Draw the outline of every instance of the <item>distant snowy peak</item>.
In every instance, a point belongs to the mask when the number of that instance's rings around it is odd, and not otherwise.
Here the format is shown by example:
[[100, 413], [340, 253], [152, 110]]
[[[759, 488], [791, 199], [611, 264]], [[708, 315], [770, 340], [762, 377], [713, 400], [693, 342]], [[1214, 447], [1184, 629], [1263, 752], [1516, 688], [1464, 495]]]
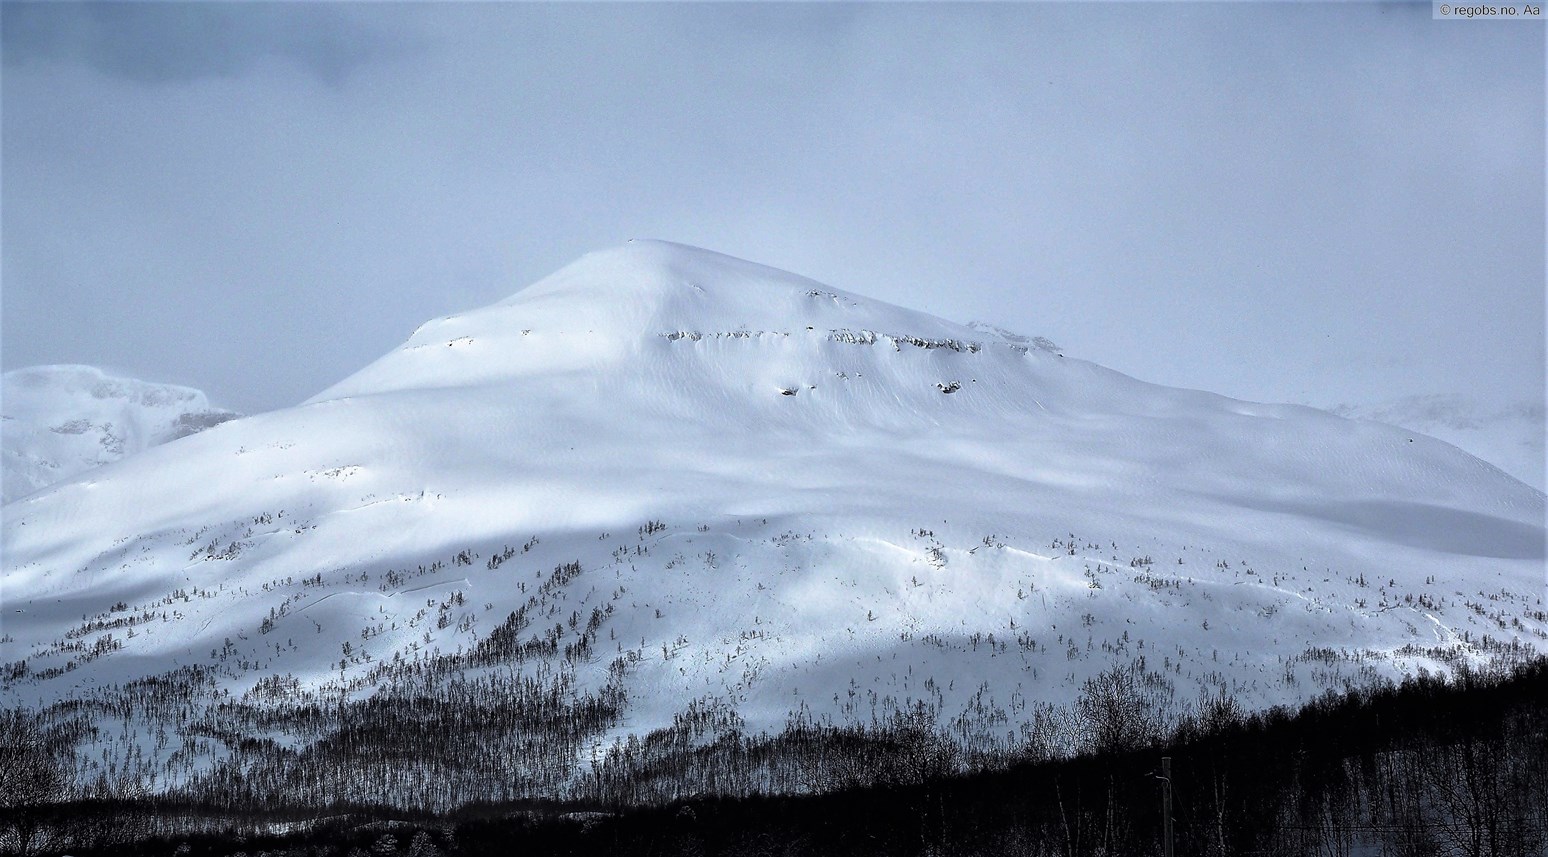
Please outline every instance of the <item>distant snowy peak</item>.
[[1452, 444], [1486, 461], [1527, 484], [1543, 491], [1548, 478], [1545, 469], [1545, 407], [1542, 401], [1486, 404], [1464, 395], [1454, 394], [1410, 395], [1377, 403], [1357, 404], [1344, 403], [1324, 408], [1332, 413], [1348, 418], [1377, 421], [1423, 433]]
[[1371, 419], [1398, 425], [1411, 424], [1459, 430], [1476, 430], [1495, 422], [1542, 422], [1546, 416], [1543, 403], [1518, 402], [1507, 406], [1487, 406], [1466, 396], [1455, 394], [1429, 394], [1408, 396], [1370, 404], [1354, 404], [1344, 403], [1327, 408], [1332, 413], [1352, 418]]
[[3, 490], [5, 503], [94, 467], [115, 461], [156, 445], [192, 434], [239, 416], [235, 413], [211, 407], [205, 394], [197, 389], [111, 376], [92, 366], [57, 365], [25, 368], [4, 373], [0, 394], [0, 408], [3, 412], [3, 445]]
[[494, 305], [423, 324], [401, 348], [311, 400], [316, 401], [408, 389], [477, 385], [569, 370], [588, 371], [631, 364], [662, 341], [741, 340], [811, 334], [848, 341], [901, 342], [976, 351], [987, 340], [1024, 350], [1053, 343], [1027, 340], [999, 330], [986, 337], [982, 331], [888, 303], [845, 292], [795, 274], [702, 249], [662, 241], [635, 240], [621, 246], [589, 254]]

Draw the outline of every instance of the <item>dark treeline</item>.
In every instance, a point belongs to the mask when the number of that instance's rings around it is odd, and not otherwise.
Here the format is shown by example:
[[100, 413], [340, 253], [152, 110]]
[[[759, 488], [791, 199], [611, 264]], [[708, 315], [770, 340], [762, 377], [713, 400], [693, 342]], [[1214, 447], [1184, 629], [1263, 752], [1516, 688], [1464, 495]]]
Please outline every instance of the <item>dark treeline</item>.
[[[1178, 855], [1353, 855], [1522, 857], [1548, 855], [1548, 661], [1538, 660], [1504, 671], [1457, 670], [1448, 681], [1428, 675], [1320, 699], [1301, 710], [1244, 714], [1225, 696], [1205, 701], [1173, 725], [1164, 738], [1139, 731], [1156, 725], [1116, 671], [1083, 693], [1079, 714], [1088, 721], [1088, 751], [1071, 759], [1020, 759], [964, 775], [960, 744], [905, 713], [865, 729], [824, 727], [797, 721], [777, 737], [744, 737], [712, 707], [697, 708], [609, 765], [594, 765], [589, 798], [560, 802], [488, 802], [438, 814], [280, 799], [234, 790], [220, 801], [160, 799], [2, 807], [13, 848], [19, 823], [51, 830], [45, 853], [281, 857], [460, 854], [781, 855], [1060, 855], [1068, 857], [1162, 853], [1160, 758], [1171, 757], [1175, 850]], [[804, 795], [759, 795], [739, 787], [757, 777], [737, 769], [798, 771]], [[350, 754], [389, 754], [370, 775], [383, 775], [392, 765], [389, 751], [372, 740]]]

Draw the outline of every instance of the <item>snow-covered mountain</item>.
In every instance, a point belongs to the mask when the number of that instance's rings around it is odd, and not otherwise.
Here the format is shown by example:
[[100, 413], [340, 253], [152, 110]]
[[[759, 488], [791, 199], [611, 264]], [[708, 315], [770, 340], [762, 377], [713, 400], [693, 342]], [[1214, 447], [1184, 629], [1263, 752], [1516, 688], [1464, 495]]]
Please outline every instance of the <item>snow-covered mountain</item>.
[[205, 394], [197, 389], [111, 376], [94, 367], [77, 365], [36, 366], [5, 372], [0, 384], [0, 455], [3, 462], [3, 502], [8, 502], [70, 476], [235, 418], [237, 414], [211, 407]]
[[[792, 713], [857, 723], [923, 702], [943, 723], [969, 710], [1004, 734], [1030, 718], [1034, 703], [1068, 704], [1088, 675], [1134, 662], [1183, 702], [1218, 688], [1255, 707], [1307, 698], [1332, 687], [1544, 646], [1544, 494], [1447, 444], [1405, 430], [1298, 406], [1255, 404], [1147, 384], [1000, 330], [962, 326], [738, 259], [673, 244], [640, 241], [589, 255], [496, 305], [424, 324], [406, 343], [298, 407], [242, 419], [53, 485], [5, 508], [3, 693], [26, 704], [92, 696], [132, 679], [198, 667], [214, 699], [369, 697], [397, 682], [450, 680], [414, 663], [454, 664], [461, 675], [563, 675], [568, 693], [615, 686], [628, 702], [603, 744], [659, 727], [705, 699], [735, 710], [749, 729], [778, 729]], [[265, 740], [302, 745], [311, 739], [271, 726]]]

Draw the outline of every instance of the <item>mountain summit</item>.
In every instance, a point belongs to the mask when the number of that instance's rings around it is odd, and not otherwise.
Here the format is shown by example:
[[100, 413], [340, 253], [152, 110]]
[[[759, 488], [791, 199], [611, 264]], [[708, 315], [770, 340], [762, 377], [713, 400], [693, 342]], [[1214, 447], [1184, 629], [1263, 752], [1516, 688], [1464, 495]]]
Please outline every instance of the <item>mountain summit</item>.
[[973, 330], [931, 316], [844, 292], [793, 274], [709, 251], [661, 241], [635, 240], [619, 247], [591, 253], [495, 305], [428, 323], [417, 330], [403, 346], [310, 401], [422, 387], [474, 386], [573, 371], [592, 373], [659, 358], [677, 340], [791, 338], [809, 344], [837, 334], [903, 336], [930, 342], [965, 342], [976, 337]]
[[[193, 681], [195, 709], [238, 698], [248, 705], [368, 705], [372, 698], [444, 699], [483, 682], [528, 682], [593, 713], [555, 749], [570, 764], [675, 722], [776, 730], [791, 717], [863, 724], [906, 713], [960, 726], [960, 740], [1002, 742], [1032, 726], [1037, 707], [1069, 704], [1089, 677], [1121, 666], [1181, 706], [1202, 693], [1228, 693], [1249, 707], [1291, 702], [1354, 683], [1535, 651], [1548, 639], [1542, 604], [1544, 495], [1439, 440], [1302, 407], [1255, 404], [1149, 384], [1056, 352], [1048, 341], [963, 326], [707, 251], [640, 241], [584, 258], [494, 306], [426, 323], [405, 344], [298, 407], [235, 421], [60, 483], [5, 507], [6, 695], [31, 703], [117, 695], [133, 679]], [[266, 739], [301, 748], [324, 738], [301, 727]], [[190, 761], [160, 782], [207, 775]]]

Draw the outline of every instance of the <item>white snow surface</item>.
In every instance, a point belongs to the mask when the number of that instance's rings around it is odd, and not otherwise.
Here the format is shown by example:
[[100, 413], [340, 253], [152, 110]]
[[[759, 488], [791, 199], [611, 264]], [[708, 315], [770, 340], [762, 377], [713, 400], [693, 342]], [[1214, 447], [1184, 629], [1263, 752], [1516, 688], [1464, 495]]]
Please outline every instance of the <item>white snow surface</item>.
[[6, 372], [0, 382], [0, 459], [3, 463], [3, 502], [8, 502], [68, 477], [236, 417], [235, 413], [211, 407], [205, 393], [191, 388], [112, 376], [95, 367], [78, 365], [35, 366]]
[[1448, 442], [1499, 467], [1512, 476], [1540, 490], [1548, 483], [1548, 467], [1545, 463], [1545, 407], [1542, 401], [1487, 404], [1461, 394], [1430, 394], [1409, 396], [1370, 404], [1340, 404], [1325, 409], [1340, 416], [1379, 421], [1416, 430]]
[[493, 306], [425, 323], [405, 344], [300, 406], [231, 422], [55, 484], [4, 507], [2, 663], [28, 663], [3, 693], [18, 702], [48, 702], [197, 662], [228, 645], [221, 678], [235, 695], [267, 675], [293, 674], [306, 687], [368, 694], [370, 664], [469, 649], [535, 592], [556, 565], [578, 560], [583, 573], [553, 591], [548, 625], [613, 605], [580, 681], [599, 686], [610, 659], [633, 652], [625, 733], [664, 726], [692, 698], [729, 700], [755, 729], [778, 729], [798, 705], [837, 720], [865, 720], [876, 705], [933, 699], [948, 718], [982, 694], [1015, 724], [1029, 700], [1068, 704], [1086, 676], [1140, 657], [1175, 683], [1181, 701], [1218, 686], [1257, 708], [1380, 677], [1544, 644], [1544, 494], [1450, 445], [1410, 431], [1299, 406], [1258, 404], [1144, 383], [1001, 330], [963, 326], [723, 255], [663, 242], [637, 241], [590, 255]]

